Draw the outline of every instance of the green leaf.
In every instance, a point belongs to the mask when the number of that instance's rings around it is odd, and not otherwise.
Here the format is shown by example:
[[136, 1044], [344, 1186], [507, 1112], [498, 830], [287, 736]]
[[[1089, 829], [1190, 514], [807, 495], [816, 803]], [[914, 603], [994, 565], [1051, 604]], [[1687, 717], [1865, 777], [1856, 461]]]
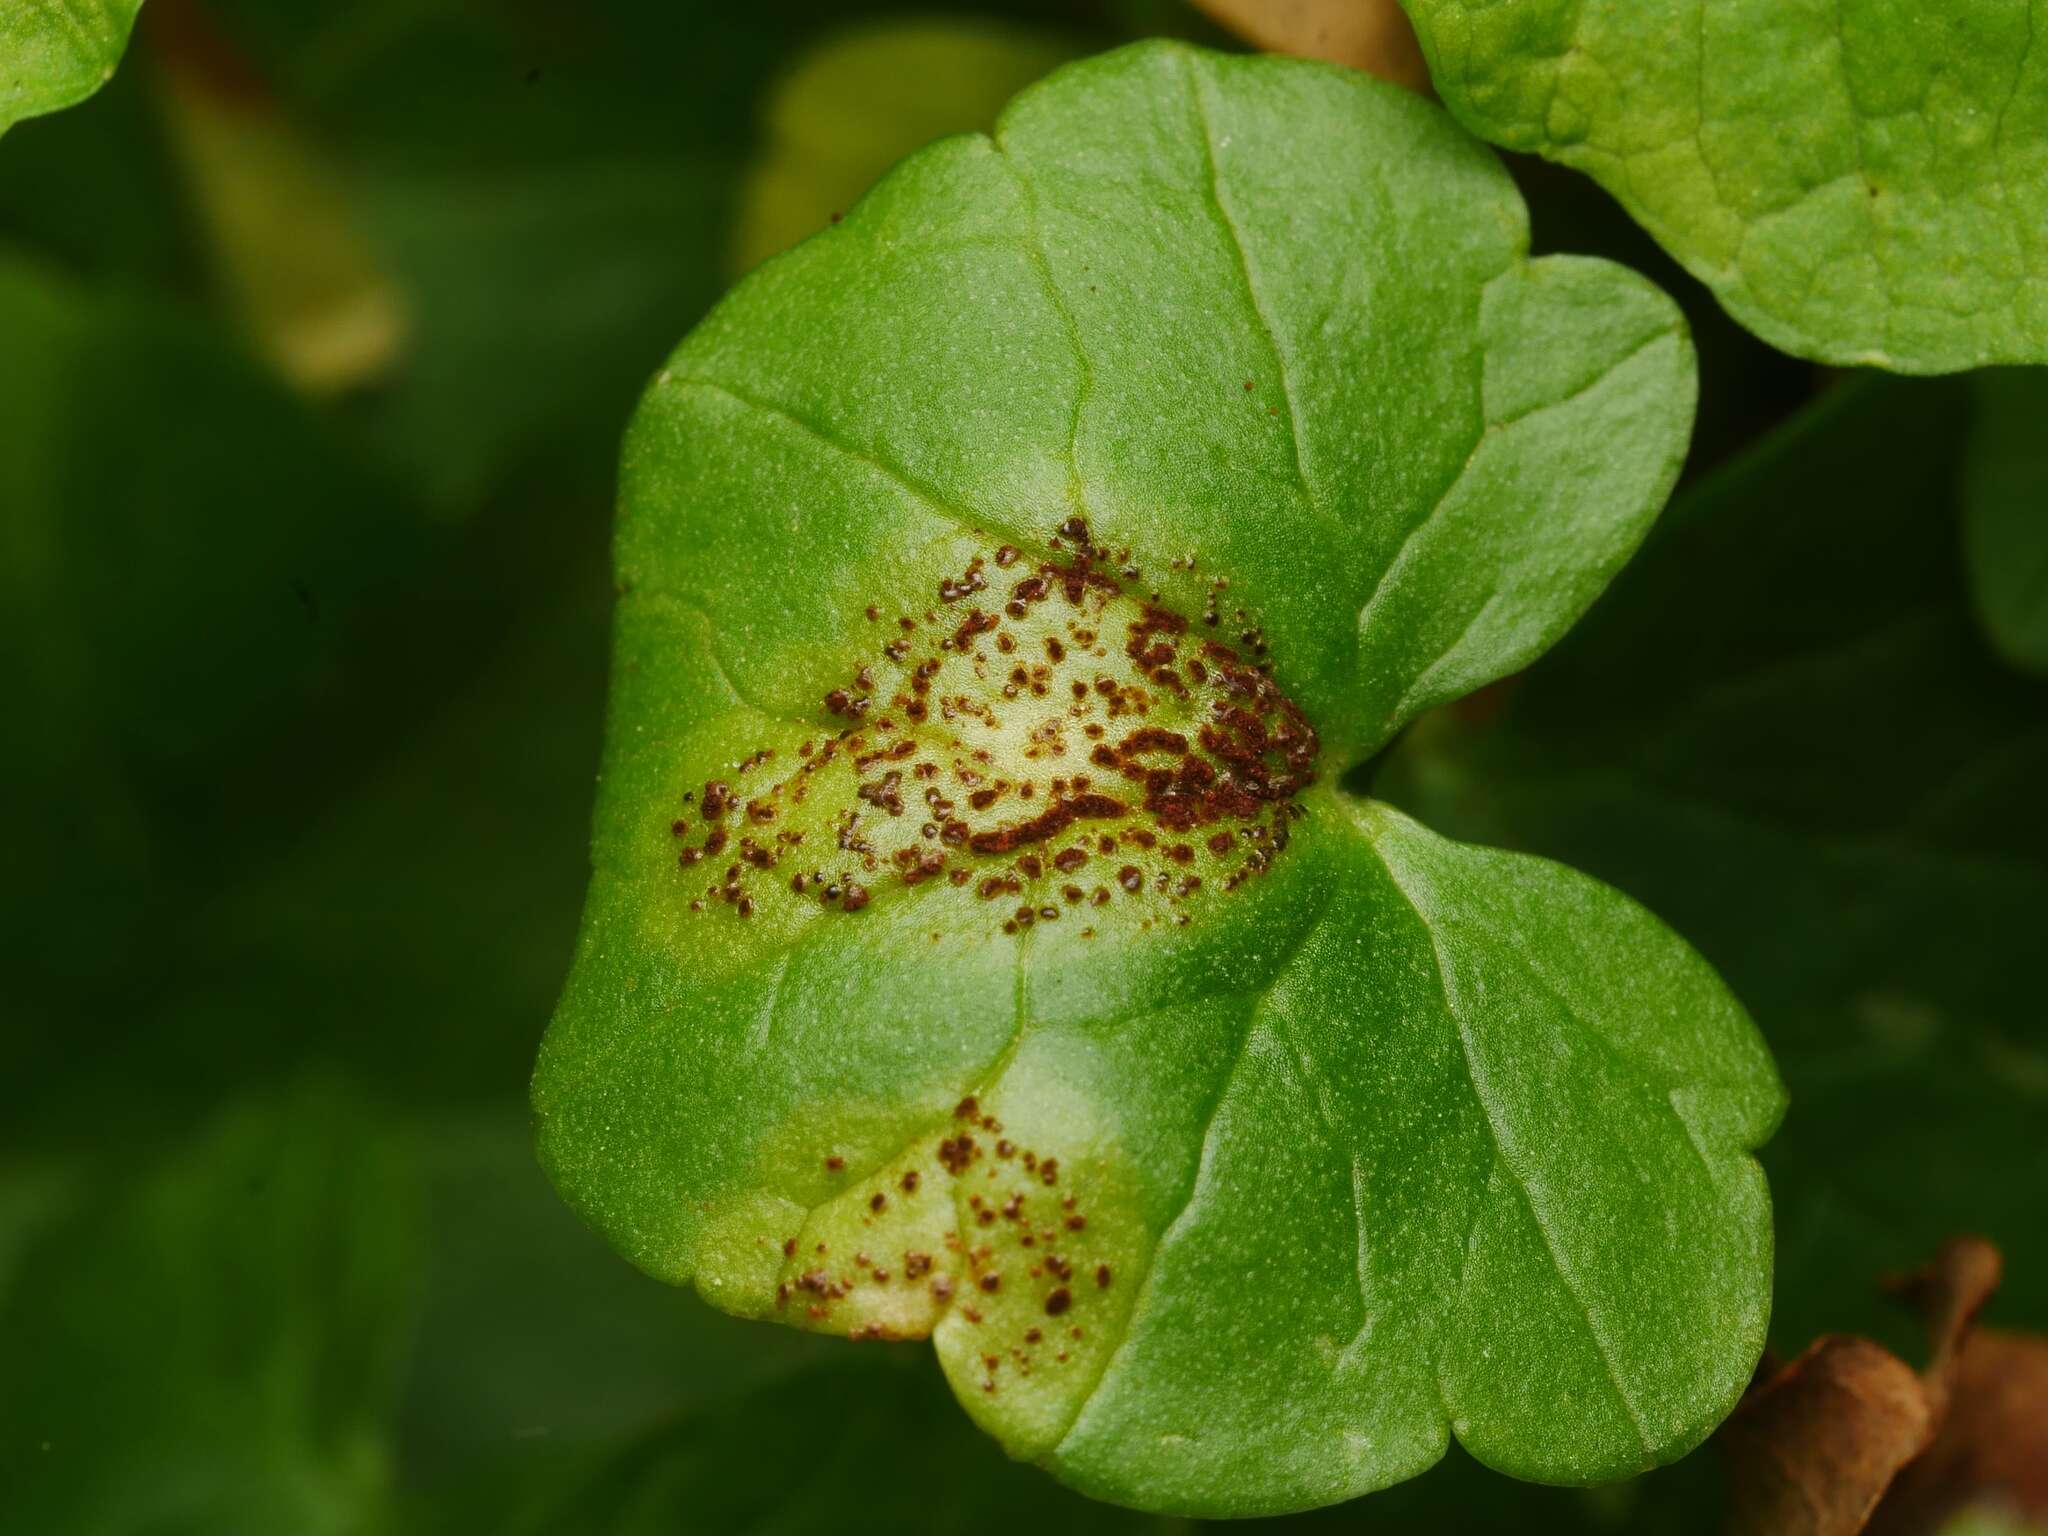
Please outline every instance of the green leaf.
[[149, 1167], [112, 1170], [96, 1197], [31, 1250], [0, 1305], [0, 1523], [10, 1530], [173, 1536], [177, 1533], [352, 1532], [383, 1502], [388, 1478], [388, 1423], [409, 1323], [418, 1195], [404, 1146], [384, 1135], [355, 1099], [330, 1088], [310, 1088], [223, 1112], [198, 1141]]
[[1148, 1508], [1238, 1514], [1327, 1503], [1416, 1473], [1456, 1434], [1491, 1465], [1556, 1481], [1609, 1478], [1682, 1453], [1734, 1402], [1763, 1338], [1769, 1222], [1752, 1148], [1777, 1115], [1776, 1078], [1744, 1016], [1692, 954], [1640, 910], [1564, 869], [1453, 845], [1331, 786], [1416, 711], [1521, 665], [1575, 617], [1637, 540], [1671, 481], [1690, 417], [1692, 360], [1674, 309], [1643, 282], [1602, 262], [1527, 258], [1522, 206], [1499, 167], [1434, 108], [1395, 88], [1329, 67], [1149, 45], [1068, 69], [1011, 105], [992, 138], [952, 138], [907, 161], [836, 226], [751, 277], [680, 349], [647, 396], [624, 453], [615, 686], [585, 932], [534, 1085], [543, 1160], [569, 1199], [640, 1265], [735, 1312], [852, 1336], [930, 1336], [968, 1410], [1008, 1446], [1087, 1491]]
[[1053, 34], [980, 18], [887, 20], [844, 32], [799, 58], [773, 90], [765, 110], [768, 141], [747, 176], [732, 237], [734, 269], [742, 273], [837, 219], [896, 161], [947, 133], [987, 130], [1012, 95], [1081, 50]]
[[2036, 672], [2048, 672], [2048, 447], [2041, 430], [2048, 421], [2048, 376], [2032, 370], [1986, 374], [1978, 383], [1976, 424], [1966, 465], [1963, 524], [1965, 554], [1979, 618], [1998, 649], [2015, 664]]
[[2009, 1278], [1997, 1306], [2023, 1326], [2048, 1321], [2048, 1147], [2040, 1135], [2048, 1057], [2034, 964], [2048, 898], [2048, 820], [2038, 788], [2048, 770], [2048, 694], [1989, 655], [1967, 610], [1957, 547], [1957, 462], [1968, 423], [1969, 391], [1955, 385], [1889, 383], [1837, 391], [1804, 419], [1682, 500], [1594, 614], [1494, 712], [1433, 717], [1405, 739], [1380, 789], [1450, 830], [1570, 860], [1653, 906], [1693, 939], [1755, 1011], [1780, 1059], [1795, 1108], [1766, 1158], [1779, 1210], [1778, 1335], [1792, 1348], [1828, 1329], [1892, 1333], [1898, 1316], [1871, 1284], [1876, 1274], [1908, 1267], [1955, 1230], [1978, 1230], [2005, 1248]]
[[2048, 236], [2048, 63], [2031, 45], [2044, 20], [2032, 0], [1904, 7], [1882, 0], [1787, 5], [1771, 0], [1707, 6], [1676, 0], [1404, 0], [1446, 104], [1475, 133], [1507, 148], [1538, 153], [1596, 178], [1745, 325], [1778, 348], [1826, 362], [1925, 373], [2048, 359], [2048, 281], [2034, 255]]
[[0, 13], [0, 135], [21, 120], [69, 107], [89, 97], [111, 78], [125, 49], [142, 0], [11, 0]]

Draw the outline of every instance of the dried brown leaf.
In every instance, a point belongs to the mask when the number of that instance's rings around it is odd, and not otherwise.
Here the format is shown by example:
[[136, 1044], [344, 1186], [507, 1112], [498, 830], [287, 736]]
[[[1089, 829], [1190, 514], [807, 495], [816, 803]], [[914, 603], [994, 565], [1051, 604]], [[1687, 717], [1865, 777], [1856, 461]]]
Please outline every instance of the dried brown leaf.
[[2048, 1522], [2048, 1336], [1983, 1329], [1967, 1337], [1952, 1375], [1951, 1409], [1932, 1445], [1898, 1476], [1867, 1529], [1874, 1536], [1904, 1536], [1941, 1529], [1965, 1510], [1991, 1511], [2040, 1523]]
[[1422, 93], [1430, 93], [1428, 70], [1414, 32], [1396, 0], [1194, 0], [1195, 5], [1224, 27], [1262, 50], [1324, 60], [1365, 71]]
[[1858, 1336], [1826, 1335], [1754, 1388], [1719, 1434], [1730, 1474], [1731, 1528], [1745, 1536], [1850, 1536], [1866, 1530], [1896, 1536], [1937, 1530], [1952, 1515], [1979, 1508], [2035, 1517], [2048, 1514], [2048, 1338], [1972, 1329], [1977, 1315], [1999, 1284], [2002, 1264], [1997, 1249], [1979, 1238], [1960, 1237], [1945, 1243], [1931, 1265], [1886, 1284], [1919, 1313], [1929, 1341], [1928, 1364], [1918, 1373], [1878, 1344]]
[[1831, 1334], [1818, 1340], [1774, 1377], [1750, 1393], [1719, 1434], [1730, 1472], [1732, 1525], [1736, 1531], [1791, 1536], [1852, 1536], [1863, 1528], [1896, 1473], [1926, 1446], [1934, 1428], [1921, 1379], [1893, 1354], [1865, 1338]]

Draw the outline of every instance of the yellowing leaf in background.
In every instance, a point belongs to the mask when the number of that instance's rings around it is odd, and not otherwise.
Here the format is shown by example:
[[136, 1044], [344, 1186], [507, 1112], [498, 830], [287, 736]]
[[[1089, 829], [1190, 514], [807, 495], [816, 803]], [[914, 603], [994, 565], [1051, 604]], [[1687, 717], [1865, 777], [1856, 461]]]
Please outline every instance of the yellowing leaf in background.
[[897, 161], [942, 135], [988, 129], [1010, 96], [1083, 49], [1053, 33], [991, 22], [934, 20], [870, 25], [832, 39], [798, 61], [767, 101], [764, 151], [746, 182], [732, 240], [732, 269], [746, 271], [835, 220]]

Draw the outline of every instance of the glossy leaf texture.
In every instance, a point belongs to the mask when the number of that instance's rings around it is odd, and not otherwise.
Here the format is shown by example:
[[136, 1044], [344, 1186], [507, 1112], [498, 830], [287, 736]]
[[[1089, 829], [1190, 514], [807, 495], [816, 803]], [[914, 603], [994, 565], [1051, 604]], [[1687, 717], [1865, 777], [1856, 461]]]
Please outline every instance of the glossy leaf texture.
[[1006, 1445], [1087, 1492], [1150, 1509], [1235, 1515], [1329, 1503], [1421, 1472], [1457, 1437], [1492, 1466], [1557, 1482], [1618, 1477], [1689, 1449], [1733, 1403], [1760, 1348], [1768, 1305], [1769, 1201], [1752, 1157], [1780, 1111], [1775, 1073], [1746, 1017], [1704, 963], [1643, 910], [1560, 866], [1451, 843], [1334, 783], [1417, 711], [1524, 664], [1578, 614], [1642, 535], [1684, 452], [1692, 361], [1676, 310], [1644, 282], [1603, 262], [1527, 256], [1523, 208], [1501, 169], [1436, 109], [1391, 86], [1324, 66], [1145, 45], [1067, 69], [1015, 101], [990, 137], [951, 138], [910, 159], [834, 227], [750, 277], [683, 345], [651, 388], [625, 447], [613, 703], [584, 936], [534, 1083], [543, 1160], [568, 1198], [638, 1264], [733, 1311], [856, 1338], [930, 1337], [968, 1411]]
[[2014, 664], [2037, 673], [2048, 672], [2048, 431], [2048, 377], [2035, 369], [1989, 372], [1976, 382], [1978, 408], [1965, 471], [1963, 530], [1966, 564], [1980, 619], [1997, 649]]
[[126, 48], [142, 0], [10, 0], [0, 11], [0, 135], [23, 119], [57, 111], [86, 99], [110, 79]]
[[1707, 5], [1670, 0], [1404, 0], [1445, 103], [1471, 131], [1503, 147], [1538, 153], [1595, 177], [1745, 325], [1782, 350], [1831, 363], [1925, 373], [2048, 360], [2048, 284], [2038, 254], [2048, 236], [2048, 59], [2032, 44], [2048, 18], [2036, 0], [1972, 0], [1928, 7], [1873, 0], [1787, 4], [1766, 0]]
[[2048, 1144], [2040, 1137], [2048, 1048], [2032, 967], [2048, 902], [2048, 829], [2038, 788], [2048, 770], [2048, 691], [1992, 655], [1971, 616], [1957, 539], [1963, 458], [1972, 392], [1958, 383], [1878, 381], [1837, 390], [1800, 420], [1675, 503], [1640, 556], [1572, 637], [1491, 708], [1445, 711], [1406, 737], [1378, 789], [1450, 830], [1571, 861], [1655, 907], [1700, 946], [1755, 1012], [1782, 1065], [1795, 1108], [1765, 1156], [1779, 1210], [1780, 1258], [1775, 1336], [1788, 1353], [1826, 1330], [1896, 1336], [1898, 1316], [1868, 1277], [1909, 1267], [1955, 1230], [1985, 1233], [2005, 1250], [2009, 1278], [1994, 1315], [2028, 1328], [2048, 1320]]

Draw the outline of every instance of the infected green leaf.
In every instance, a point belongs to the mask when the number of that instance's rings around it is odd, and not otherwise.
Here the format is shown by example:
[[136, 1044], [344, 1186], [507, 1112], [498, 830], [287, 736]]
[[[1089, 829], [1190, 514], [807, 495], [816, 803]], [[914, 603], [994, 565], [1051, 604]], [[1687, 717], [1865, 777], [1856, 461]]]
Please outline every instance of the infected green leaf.
[[1995, 363], [2048, 361], [2048, 278], [2037, 255], [2048, 237], [2048, 63], [2032, 45], [2045, 19], [2036, 0], [1975, 0], [1929, 7], [1886, 0], [1741, 0], [1716, 6], [1670, 0], [1405, 0], [1445, 103], [1469, 129], [1504, 147], [1538, 153], [1593, 176], [1743, 324], [1780, 349], [1826, 362], [1933, 374]]
[[1682, 1453], [1732, 1405], [1760, 1348], [1768, 1301], [1769, 1202], [1751, 1157], [1779, 1112], [1775, 1073], [1743, 1014], [1703, 963], [1638, 907], [1561, 867], [1457, 845], [1335, 786], [1415, 712], [1524, 664], [1575, 618], [1643, 533], [1682, 456], [1692, 397], [1691, 353], [1670, 303], [1617, 267], [1527, 254], [1523, 208], [1500, 168], [1433, 106], [1332, 67], [1146, 45], [1068, 69], [1014, 102], [991, 137], [950, 139], [908, 160], [836, 226], [758, 271], [685, 342], [649, 391], [625, 448], [612, 713], [584, 938], [534, 1084], [543, 1160], [568, 1198], [636, 1262], [734, 1312], [855, 1338], [929, 1337], [967, 1410], [1007, 1446], [1088, 1492], [1147, 1508], [1236, 1515], [1332, 1502], [1418, 1473], [1457, 1435], [1490, 1465], [1551, 1481], [1612, 1478]]

